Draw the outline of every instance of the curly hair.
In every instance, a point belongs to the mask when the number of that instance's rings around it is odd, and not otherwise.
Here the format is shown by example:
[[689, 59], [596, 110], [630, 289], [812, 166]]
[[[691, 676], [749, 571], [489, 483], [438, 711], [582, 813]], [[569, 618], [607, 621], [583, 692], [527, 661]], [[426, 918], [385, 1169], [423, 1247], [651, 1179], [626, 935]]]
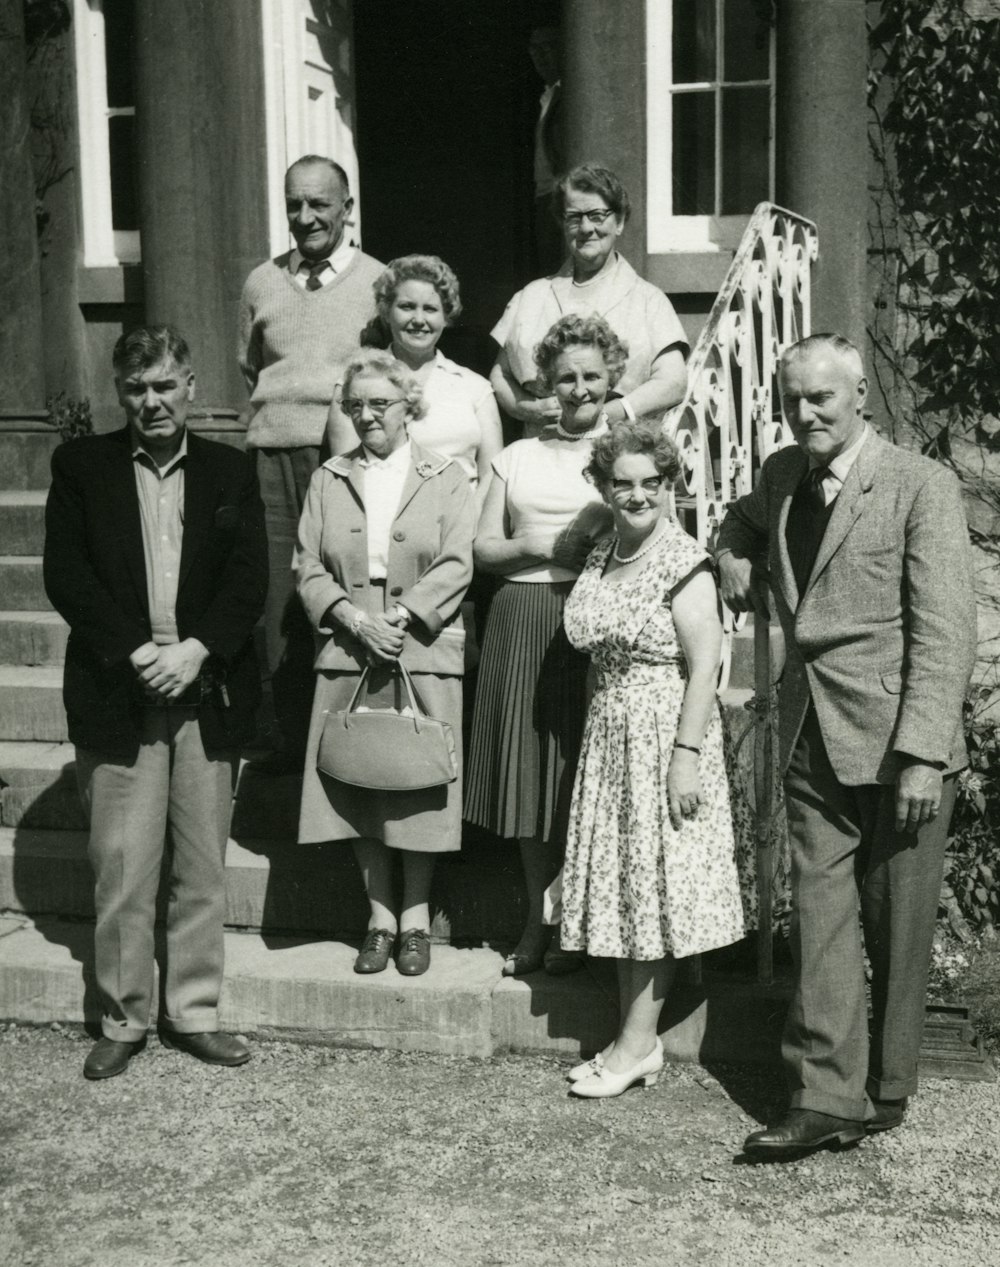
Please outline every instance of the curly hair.
[[607, 432], [593, 440], [590, 461], [584, 469], [584, 476], [600, 489], [611, 483], [614, 462], [624, 454], [638, 454], [650, 457], [659, 475], [673, 485], [680, 473], [681, 465], [677, 447], [659, 424], [643, 420], [637, 423], [622, 420], [611, 423]]
[[410, 419], [418, 419], [424, 416], [427, 408], [421, 386], [408, 367], [383, 349], [359, 349], [346, 366], [343, 377], [341, 399], [349, 399], [351, 386], [356, 378], [364, 376], [382, 376], [388, 379], [407, 402]]
[[361, 339], [362, 346], [387, 348], [391, 340], [388, 315], [400, 286], [408, 280], [426, 281], [434, 288], [440, 299], [446, 326], [454, 323], [462, 312], [459, 283], [456, 274], [442, 259], [434, 255], [412, 254], [391, 260], [373, 285], [377, 314], [366, 326]]
[[618, 382], [624, 372], [628, 356], [628, 345], [622, 341], [603, 318], [595, 315], [587, 316], [569, 315], [556, 320], [534, 350], [534, 356], [541, 380], [548, 390], [552, 390], [556, 359], [568, 348], [575, 346], [594, 347], [599, 350], [607, 368], [611, 387]]
[[127, 370], [145, 371], [165, 362], [170, 362], [183, 371], [189, 371], [193, 365], [189, 345], [179, 331], [169, 325], [149, 325], [136, 328], [120, 336], [113, 349], [112, 364], [116, 377], [122, 377]]
[[623, 224], [627, 222], [631, 214], [631, 205], [627, 191], [618, 176], [611, 170], [593, 163], [584, 163], [574, 168], [559, 178], [551, 195], [551, 207], [553, 215], [561, 224], [566, 208], [566, 195], [570, 189], [594, 194], [601, 198]]

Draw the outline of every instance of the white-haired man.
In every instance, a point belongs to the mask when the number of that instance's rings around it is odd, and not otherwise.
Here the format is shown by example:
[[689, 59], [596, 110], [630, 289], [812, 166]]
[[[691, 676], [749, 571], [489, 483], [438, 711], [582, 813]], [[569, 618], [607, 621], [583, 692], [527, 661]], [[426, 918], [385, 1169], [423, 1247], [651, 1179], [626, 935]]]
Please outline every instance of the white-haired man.
[[[975, 656], [975, 612], [966, 521], [955, 476], [936, 463], [881, 440], [863, 418], [868, 383], [855, 345], [838, 335], [817, 334], [794, 345], [784, 353], [778, 378], [783, 408], [797, 443], [767, 460], [755, 490], [732, 505], [721, 529], [717, 554], [723, 598], [737, 612], [758, 604], [757, 569], [766, 570], [785, 639], [787, 657], [779, 689], [779, 745], [791, 841], [795, 988], [783, 1036], [783, 1053], [791, 1091], [790, 1108], [779, 1122], [750, 1136], [744, 1146], [749, 1155], [785, 1157], [828, 1143], [848, 1144], [902, 1122], [908, 1096], [916, 1090], [928, 968], [957, 772], [967, 763], [961, 711]], [[858, 900], [872, 970], [870, 1037]]]

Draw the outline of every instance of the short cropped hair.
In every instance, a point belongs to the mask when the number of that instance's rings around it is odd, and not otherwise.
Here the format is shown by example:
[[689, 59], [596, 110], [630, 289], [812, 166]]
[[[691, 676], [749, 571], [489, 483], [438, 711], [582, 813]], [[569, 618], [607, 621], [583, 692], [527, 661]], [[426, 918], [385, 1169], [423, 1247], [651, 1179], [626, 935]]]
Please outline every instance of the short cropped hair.
[[312, 154], [308, 154], [299, 158], [288, 167], [285, 176], [286, 183], [290, 175], [295, 169], [306, 166], [320, 166], [325, 167], [338, 177], [344, 193], [345, 198], [350, 197], [350, 187], [348, 175], [341, 165], [329, 157]]
[[648, 421], [632, 422], [621, 420], [610, 423], [608, 431], [593, 440], [590, 461], [583, 471], [586, 478], [599, 488], [604, 488], [611, 482], [614, 462], [625, 454], [649, 455], [659, 475], [672, 485], [680, 475], [681, 465], [678, 448], [659, 424]]
[[112, 355], [112, 365], [116, 377], [122, 377], [126, 371], [135, 370], [144, 371], [159, 364], [169, 361], [185, 372], [192, 370], [192, 360], [189, 347], [184, 337], [173, 327], [166, 325], [150, 325], [136, 328], [122, 335], [115, 344]]
[[861, 352], [852, 341], [836, 333], [828, 332], [820, 332], [806, 337], [786, 348], [781, 356], [779, 369], [784, 369], [788, 363], [812, 352], [827, 349], [831, 351], [853, 372], [861, 379], [865, 374], [864, 362]]
[[406, 281], [415, 280], [426, 282], [433, 286], [440, 299], [446, 325], [451, 325], [462, 312], [459, 283], [454, 271], [440, 258], [433, 255], [412, 254], [391, 260], [373, 286], [378, 316], [365, 328], [361, 341], [364, 346], [388, 347], [390, 338], [388, 315], [400, 286]]
[[559, 178], [552, 195], [552, 210], [557, 220], [561, 221], [566, 209], [566, 195], [570, 189], [597, 194], [623, 223], [627, 222], [631, 214], [631, 205], [627, 191], [618, 176], [611, 170], [592, 163], [586, 163], [577, 166]]
[[415, 419], [423, 417], [427, 410], [421, 386], [409, 368], [387, 351], [373, 348], [362, 348], [355, 354], [345, 368], [341, 399], [350, 398], [353, 382], [357, 377], [370, 376], [382, 376], [388, 379], [406, 400], [410, 416]]
[[622, 378], [628, 357], [628, 347], [601, 316], [567, 315], [556, 321], [535, 348], [534, 357], [541, 381], [550, 391], [553, 386], [553, 378], [557, 357], [568, 348], [576, 346], [594, 347], [599, 350], [609, 373], [609, 383], [613, 386]]

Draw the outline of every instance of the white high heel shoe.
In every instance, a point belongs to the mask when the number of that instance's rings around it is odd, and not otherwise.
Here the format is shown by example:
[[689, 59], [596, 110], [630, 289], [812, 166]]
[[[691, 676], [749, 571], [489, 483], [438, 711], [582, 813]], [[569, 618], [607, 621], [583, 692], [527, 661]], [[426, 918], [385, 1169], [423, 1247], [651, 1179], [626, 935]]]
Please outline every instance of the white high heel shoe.
[[594, 1075], [575, 1082], [570, 1089], [570, 1094], [583, 1098], [605, 1098], [619, 1095], [639, 1081], [645, 1089], [654, 1086], [663, 1067], [664, 1059], [661, 1040], [657, 1037], [655, 1045], [650, 1054], [622, 1074], [611, 1073], [603, 1064]]
[[596, 1075], [603, 1067], [604, 1060], [602, 1052], [598, 1052], [594, 1057], [581, 1063], [569, 1070], [566, 1076], [568, 1081], [575, 1083]]

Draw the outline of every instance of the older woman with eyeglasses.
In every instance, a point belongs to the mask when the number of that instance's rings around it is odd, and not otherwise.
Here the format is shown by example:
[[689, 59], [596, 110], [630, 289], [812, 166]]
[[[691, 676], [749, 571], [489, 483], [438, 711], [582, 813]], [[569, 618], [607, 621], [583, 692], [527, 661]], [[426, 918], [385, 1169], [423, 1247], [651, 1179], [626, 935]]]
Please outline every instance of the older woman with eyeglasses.
[[563, 887], [562, 946], [616, 960], [620, 1009], [620, 1031], [607, 1049], [569, 1072], [573, 1095], [591, 1099], [618, 1095], [635, 1083], [654, 1084], [664, 1061], [657, 1024], [677, 959], [733, 943], [744, 935], [744, 920], [717, 689], [722, 643], [720, 604], [709, 555], [669, 516], [670, 489], [680, 470], [676, 448], [657, 425], [616, 423], [594, 442], [586, 472], [612, 513], [614, 534], [594, 547], [566, 604], [564, 618], [569, 642], [591, 656], [597, 676], [577, 766], [567, 837]]
[[[460, 465], [411, 441], [407, 429], [424, 409], [420, 387], [408, 368], [388, 353], [372, 350], [360, 352], [345, 370], [342, 405], [352, 420], [359, 445], [323, 464], [312, 478], [300, 524], [295, 563], [298, 591], [317, 636], [316, 685], [304, 770], [299, 843], [351, 839], [371, 908], [368, 931], [355, 964], [356, 973], [384, 971], [398, 937], [397, 971], [408, 976], [425, 972], [430, 962], [430, 889], [436, 855], [461, 848], [461, 737], [464, 642], [460, 605], [471, 578], [475, 507], [467, 472]], [[370, 667], [368, 705], [377, 708], [399, 707], [400, 688], [397, 662], [406, 665], [427, 715], [450, 723], [456, 744], [459, 777], [449, 784], [412, 791], [386, 791], [348, 785], [317, 770], [317, 757], [327, 716], [349, 707], [363, 671]], [[402, 902], [398, 917], [394, 896], [394, 858], [402, 859]]]
[[557, 319], [568, 314], [597, 315], [604, 318], [630, 351], [618, 388], [619, 397], [606, 403], [610, 421], [660, 415], [681, 401], [686, 387], [685, 358], [690, 347], [683, 328], [666, 294], [640, 278], [616, 248], [631, 212], [626, 188], [612, 171], [590, 163], [576, 167], [558, 181], [553, 197], [553, 211], [561, 225], [568, 258], [557, 274], [534, 281], [513, 297], [491, 335], [501, 348], [490, 377], [501, 409], [524, 426], [524, 435], [531, 437], [560, 417], [560, 403], [539, 376], [534, 359], [534, 346]]

